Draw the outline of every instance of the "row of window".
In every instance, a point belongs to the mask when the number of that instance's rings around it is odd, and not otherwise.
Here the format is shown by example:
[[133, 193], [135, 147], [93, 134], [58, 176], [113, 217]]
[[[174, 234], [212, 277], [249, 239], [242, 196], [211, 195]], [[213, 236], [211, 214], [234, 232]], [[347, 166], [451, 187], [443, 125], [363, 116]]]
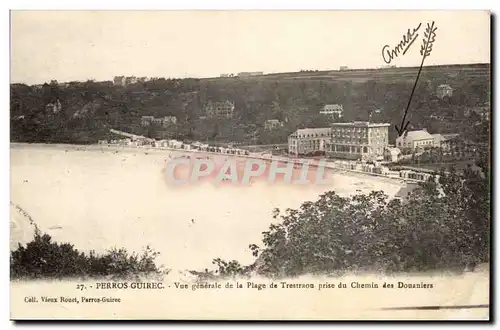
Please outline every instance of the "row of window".
[[343, 137], [347, 138], [352, 137], [364, 138], [368, 138], [369, 137], [365, 134], [347, 134], [337, 133], [333, 133], [332, 136], [335, 137]]
[[332, 128], [332, 131], [339, 132], [368, 132], [372, 133], [379, 134], [383, 131], [388, 131], [386, 130], [382, 130], [374, 128], [368, 129], [369, 128], [350, 127], [348, 128]]
[[309, 134], [302, 134], [297, 137], [300, 138], [310, 138], [325, 137], [329, 137], [330, 135], [331, 134], [323, 133], [313, 133]]
[[337, 143], [354, 144], [368, 144], [368, 140], [366, 139], [335, 139], [334, 138], [333, 143]]
[[368, 153], [368, 148], [366, 147], [354, 147], [343, 145], [334, 145], [336, 146], [331, 146], [331, 151], [336, 152], [359, 153], [358, 154], [362, 152], [363, 153]]
[[313, 141], [302, 141], [301, 144], [302, 146], [307, 145], [305, 146], [309, 145], [307, 146], [316, 145], [320, 145], [320, 142], [316, 140], [311, 140]]
[[362, 132], [362, 131], [366, 132], [367, 130], [367, 128], [332, 128], [332, 131], [339, 132], [339, 131], [342, 132]]
[[386, 138], [373, 140], [369, 143], [368, 139], [356, 139], [334, 138], [332, 139], [333, 143], [337, 143], [356, 144], [376, 144], [374, 145], [381, 144], [386, 144], [388, 143], [388, 139]]
[[[429, 140], [427, 141], [414, 141], [415, 145], [415, 146], [424, 145], [433, 145], [434, 143], [434, 141]], [[407, 141], [408, 142], [399, 142], [398, 146], [407, 147], [411, 147], [412, 145], [412, 143]]]

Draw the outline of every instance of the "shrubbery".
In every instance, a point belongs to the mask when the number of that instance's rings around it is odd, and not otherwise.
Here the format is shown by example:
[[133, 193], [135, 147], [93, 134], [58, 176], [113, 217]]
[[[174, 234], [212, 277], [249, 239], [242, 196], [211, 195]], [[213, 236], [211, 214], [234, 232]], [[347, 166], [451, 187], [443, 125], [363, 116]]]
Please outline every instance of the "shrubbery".
[[447, 174], [441, 171], [438, 183], [434, 178], [413, 191], [406, 202], [391, 200], [380, 191], [348, 197], [342, 197], [333, 192], [324, 193], [316, 202], [306, 202], [298, 209], [287, 209], [284, 213], [276, 208], [273, 217], [281, 220], [263, 233], [262, 248], [252, 243], [250, 248], [257, 259], [253, 265], [244, 267], [234, 260], [229, 262], [217, 259], [213, 262], [219, 267], [215, 273], [222, 277], [231, 277], [248, 274], [253, 271], [259, 275], [273, 277], [286, 277], [307, 274], [335, 274], [347, 272], [410, 272], [434, 270], [461, 270], [489, 260], [490, 207], [488, 167], [483, 165], [483, 174], [467, 169], [462, 176], [453, 171]]
[[11, 252], [10, 271], [11, 279], [58, 279], [77, 278], [81, 279], [96, 278], [104, 278], [110, 280], [119, 280], [160, 277], [169, 272], [161, 267], [157, 267], [154, 261], [159, 253], [154, 251], [148, 246], [142, 254], [133, 253], [129, 254], [126, 250], [113, 248], [103, 255], [98, 255], [92, 250], [88, 255], [75, 249], [71, 244], [53, 242], [49, 234], [41, 234], [37, 229], [34, 239], [25, 246], [19, 245], [18, 249]]

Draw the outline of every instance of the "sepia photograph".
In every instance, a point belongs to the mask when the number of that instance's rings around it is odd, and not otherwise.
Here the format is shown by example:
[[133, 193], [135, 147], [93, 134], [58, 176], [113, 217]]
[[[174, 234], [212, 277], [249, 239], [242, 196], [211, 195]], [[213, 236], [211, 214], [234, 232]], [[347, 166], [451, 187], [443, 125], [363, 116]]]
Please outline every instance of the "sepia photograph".
[[10, 10], [10, 320], [74, 319], [84, 320], [490, 320], [491, 186], [491, 12], [483, 11], [190, 10], [136, 11], [102, 10]]

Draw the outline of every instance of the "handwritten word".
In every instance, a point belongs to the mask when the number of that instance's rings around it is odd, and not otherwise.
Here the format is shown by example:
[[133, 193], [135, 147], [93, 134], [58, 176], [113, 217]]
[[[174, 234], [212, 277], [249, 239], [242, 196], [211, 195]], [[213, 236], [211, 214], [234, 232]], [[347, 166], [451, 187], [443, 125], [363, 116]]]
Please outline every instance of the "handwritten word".
[[385, 63], [390, 64], [393, 59], [399, 56], [402, 51], [403, 56], [408, 50], [413, 43], [418, 37], [417, 31], [421, 28], [422, 22], [417, 27], [412, 29], [413, 30], [408, 29], [406, 35], [403, 35], [403, 38], [397, 46], [393, 50], [389, 50], [390, 46], [386, 44], [382, 49], [382, 56]]
[[413, 96], [425, 61], [426, 57], [430, 56], [432, 51], [432, 47], [435, 40], [437, 27], [436, 28], [435, 23], [433, 20], [432, 24], [427, 23], [427, 27], [424, 33], [424, 37], [420, 52], [422, 59], [420, 67], [411, 93], [401, 123], [400, 127], [394, 126], [397, 132], [400, 137], [406, 130], [410, 122], [408, 121], [405, 122], [411, 102]]

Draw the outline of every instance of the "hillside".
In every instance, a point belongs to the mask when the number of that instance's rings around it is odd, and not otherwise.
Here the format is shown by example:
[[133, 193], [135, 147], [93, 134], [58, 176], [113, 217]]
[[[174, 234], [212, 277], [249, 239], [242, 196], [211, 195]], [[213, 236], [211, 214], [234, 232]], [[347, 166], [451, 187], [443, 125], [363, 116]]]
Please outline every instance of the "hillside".
[[[293, 73], [270, 74], [251, 78], [155, 79], [125, 87], [115, 86], [110, 82], [76, 82], [38, 86], [11, 84], [11, 140], [20, 142], [33, 141], [82, 143], [91, 143], [107, 136], [109, 126], [136, 133], [158, 136], [159, 128], [152, 127], [145, 129], [140, 126], [140, 116], [177, 116], [177, 124], [162, 130], [164, 135], [180, 139], [253, 144], [284, 143], [288, 134], [301, 127], [320, 127], [328, 125], [333, 120], [318, 113], [324, 104], [342, 104], [344, 109], [344, 121], [368, 120], [399, 125], [419, 68], [389, 68], [385, 69], [333, 71], [305, 71]], [[424, 67], [411, 104], [408, 118], [413, 128], [426, 128], [432, 132], [457, 132], [473, 139], [478, 139], [478, 130], [464, 114], [465, 109], [480, 105], [490, 106], [490, 64], [474, 64]], [[235, 102], [235, 114], [233, 119], [204, 119], [203, 105], [210, 101], [220, 101], [228, 99]], [[453, 97], [442, 100], [436, 97], [436, 87], [441, 84], [447, 84], [454, 88]], [[267, 119], [280, 119], [285, 125], [280, 129], [272, 131], [263, 129]], [[488, 139], [487, 125], [483, 124], [479, 139]], [[46, 104], [54, 104], [59, 101], [62, 108], [58, 111]], [[395, 138], [396, 130], [390, 129], [391, 142]]]

